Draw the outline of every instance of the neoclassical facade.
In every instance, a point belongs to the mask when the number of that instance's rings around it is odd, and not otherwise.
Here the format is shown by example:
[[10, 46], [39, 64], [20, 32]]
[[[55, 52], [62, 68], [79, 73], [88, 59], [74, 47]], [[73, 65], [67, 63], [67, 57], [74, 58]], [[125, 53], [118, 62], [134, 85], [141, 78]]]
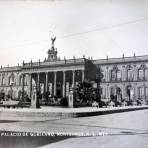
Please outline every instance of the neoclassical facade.
[[110, 100], [111, 96], [117, 96], [117, 99], [123, 99], [128, 100], [130, 99], [134, 101], [135, 100], [140, 99], [144, 101], [148, 99], [148, 56], [135, 56], [135, 53], [133, 57], [126, 57], [118, 58], [95, 60], [94, 63], [97, 67], [100, 67], [102, 75], [101, 82], [101, 86], [100, 84], [101, 90], [101, 98]]
[[57, 96], [58, 97], [67, 97], [71, 87], [74, 88], [77, 83], [85, 80], [85, 79], [94, 81], [97, 76], [96, 72], [98, 68], [101, 76], [100, 87], [101, 100], [110, 100], [112, 96], [116, 96], [119, 101], [124, 100], [138, 100], [136, 99], [147, 100], [148, 98], [148, 56], [135, 56], [131, 57], [111, 58], [102, 59], [94, 60], [86, 59], [85, 57], [81, 58], [66, 59], [60, 60], [57, 56], [57, 50], [54, 46], [55, 39], [52, 39], [52, 43], [51, 47], [48, 51], [48, 57], [43, 61], [34, 62], [30, 61], [29, 63], [22, 62], [24, 63], [20, 66], [12, 67], [0, 67], [0, 92], [13, 98], [20, 98], [21, 94], [26, 95], [30, 98], [32, 93], [33, 87], [37, 86], [38, 91], [42, 93], [47, 92], [49, 93], [51, 97]]
[[91, 60], [85, 58], [85, 57], [77, 59], [74, 56], [73, 59], [66, 59], [60, 60], [57, 56], [57, 50], [54, 46], [54, 42], [52, 42], [52, 46], [51, 47], [48, 51], [48, 58], [43, 61], [33, 62], [31, 61], [28, 63], [23, 62], [22, 66], [10, 67], [1, 67], [0, 70], [0, 92], [5, 94], [6, 96], [8, 95], [12, 97], [10, 98], [20, 98], [21, 94], [26, 95], [30, 98], [31, 98], [32, 91], [35, 85], [36, 86], [38, 90], [42, 95], [45, 91], [49, 93], [51, 97], [55, 97], [55, 96], [59, 98], [68, 96], [70, 88], [74, 88], [75, 86], [78, 82], [83, 82], [85, 78], [86, 79], [90, 80], [95, 78], [95, 72], [92, 72], [95, 70], [95, 66]]

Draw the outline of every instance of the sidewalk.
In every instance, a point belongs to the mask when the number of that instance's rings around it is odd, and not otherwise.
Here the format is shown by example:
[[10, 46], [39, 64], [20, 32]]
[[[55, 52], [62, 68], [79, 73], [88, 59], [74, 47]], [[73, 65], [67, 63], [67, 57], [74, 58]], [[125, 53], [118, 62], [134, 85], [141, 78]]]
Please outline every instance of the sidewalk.
[[59, 119], [67, 118], [80, 117], [93, 116], [107, 114], [123, 112], [130, 111], [146, 109], [148, 109], [148, 106], [146, 105], [142, 105], [144, 106], [133, 106], [117, 107], [101, 108], [91, 107], [73, 108], [52, 107], [48, 106], [49, 107], [43, 107], [43, 105], [40, 109], [24, 108], [14, 108], [16, 109], [10, 108], [0, 108], [0, 120], [12, 120], [10, 119], [22, 121], [26, 120], [36, 121], [52, 120]]

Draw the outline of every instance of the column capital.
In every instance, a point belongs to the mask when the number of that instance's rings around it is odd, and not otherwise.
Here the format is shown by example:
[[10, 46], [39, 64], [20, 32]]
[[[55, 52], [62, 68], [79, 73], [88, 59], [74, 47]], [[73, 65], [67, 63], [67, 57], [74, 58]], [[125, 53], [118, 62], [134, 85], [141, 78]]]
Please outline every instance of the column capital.
[[64, 73], [67, 71], [65, 70], [61, 71]]

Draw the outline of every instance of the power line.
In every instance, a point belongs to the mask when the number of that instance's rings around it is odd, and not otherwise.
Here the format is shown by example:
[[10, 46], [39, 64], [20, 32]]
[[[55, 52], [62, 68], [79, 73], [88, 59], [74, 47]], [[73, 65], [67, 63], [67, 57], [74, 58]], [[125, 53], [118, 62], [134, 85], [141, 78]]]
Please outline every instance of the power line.
[[[70, 34], [62, 36], [57, 36], [57, 38], [62, 39], [76, 36], [80, 36], [81, 35], [90, 33], [104, 30], [113, 28], [122, 26], [135, 23], [146, 20], [148, 19], [148, 17], [143, 18], [139, 19], [126, 22], [112, 25], [106, 26], [99, 28], [97, 28], [86, 31], [75, 33]], [[47, 42], [48, 41], [49, 43], [49, 40], [45, 39], [47, 40], [43, 40], [30, 43], [18, 45], [11, 47], [8, 48], [14, 48], [28, 46], [36, 44], [39, 44], [43, 42]]]
[[111, 26], [106, 26], [99, 28], [92, 29], [87, 31], [75, 33], [63, 36], [57, 38], [65, 38], [75, 36], [81, 35], [93, 32], [100, 31], [112, 28], [119, 27], [121, 26], [130, 24], [135, 23], [146, 20], [148, 19], [148, 17], [144, 18], [135, 20], [122, 23], [118, 24], [110, 25]]

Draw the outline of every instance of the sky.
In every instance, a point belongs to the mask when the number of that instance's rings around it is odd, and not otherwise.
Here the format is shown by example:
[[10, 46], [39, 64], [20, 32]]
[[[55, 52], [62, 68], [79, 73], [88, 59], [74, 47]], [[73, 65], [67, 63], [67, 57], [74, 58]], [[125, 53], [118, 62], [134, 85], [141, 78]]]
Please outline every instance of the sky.
[[5, 0], [1, 0], [0, 3], [0, 65], [7, 66], [14, 66], [18, 64], [22, 64], [23, 60], [28, 63], [32, 59], [33, 62], [40, 60], [43, 61], [47, 56], [47, 52], [51, 45], [51, 37], [56, 36], [55, 46], [58, 50], [58, 55], [62, 60], [65, 56], [68, 59], [75, 57], [80, 59], [84, 54], [86, 58], [91, 57], [94, 59], [104, 59], [107, 55], [109, 58], [122, 57], [123, 52], [125, 56], [133, 56], [135, 52], [136, 56], [148, 55], [147, 45], [148, 45], [148, 0], [48, 0], [44, 1], [36, 0], [20, 0], [15, 1]]

